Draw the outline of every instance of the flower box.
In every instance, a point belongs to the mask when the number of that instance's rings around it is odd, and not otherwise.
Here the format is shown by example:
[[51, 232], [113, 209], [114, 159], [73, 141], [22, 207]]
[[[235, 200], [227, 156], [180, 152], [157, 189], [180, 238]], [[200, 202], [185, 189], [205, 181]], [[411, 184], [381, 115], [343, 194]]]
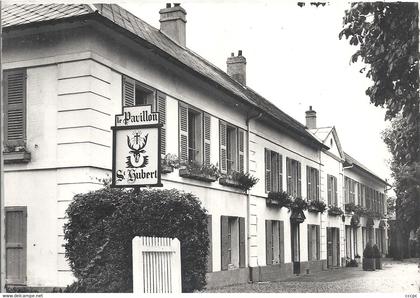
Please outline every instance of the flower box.
[[219, 184], [226, 186], [242, 189], [243, 189], [243, 187], [241, 183], [239, 181], [227, 178], [220, 178], [219, 180]]
[[161, 173], [163, 173], [164, 174], [173, 172], [173, 167], [168, 165], [162, 165], [161, 168]]
[[26, 163], [30, 162], [31, 158], [31, 153], [26, 151], [13, 151], [9, 152], [4, 152], [4, 162], [5, 164], [22, 163]]
[[309, 205], [308, 207], [308, 211], [310, 212], [317, 213], [322, 211], [318, 208], [312, 205]]
[[328, 214], [332, 216], [339, 216], [344, 214], [344, 213], [341, 208], [334, 206], [332, 207], [330, 207], [328, 211]]
[[180, 169], [179, 171], [179, 175], [180, 177], [193, 179], [206, 182], [214, 182], [217, 180], [217, 176], [213, 176], [208, 174], [200, 173], [196, 173], [192, 172], [187, 169]]
[[272, 199], [266, 198], [266, 205], [270, 207], [275, 207], [280, 208], [284, 206], [280, 206], [280, 202], [276, 200]]

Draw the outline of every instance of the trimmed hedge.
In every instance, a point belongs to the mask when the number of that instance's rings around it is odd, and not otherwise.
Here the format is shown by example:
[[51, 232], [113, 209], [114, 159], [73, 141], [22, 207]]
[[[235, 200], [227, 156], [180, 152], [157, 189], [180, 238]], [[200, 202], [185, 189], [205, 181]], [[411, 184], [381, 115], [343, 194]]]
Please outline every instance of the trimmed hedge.
[[209, 238], [207, 230], [207, 214], [200, 202], [194, 195], [174, 190], [155, 190], [127, 191], [116, 189], [105, 188], [97, 191], [76, 195], [74, 199], [67, 210], [69, 221], [64, 227], [67, 243], [65, 244], [66, 254], [73, 272], [78, 281], [67, 288], [66, 292], [132, 292], [132, 239], [136, 236], [148, 236], [178, 238], [181, 244], [182, 281], [183, 292], [191, 292], [204, 289], [206, 284], [205, 276], [209, 243]]

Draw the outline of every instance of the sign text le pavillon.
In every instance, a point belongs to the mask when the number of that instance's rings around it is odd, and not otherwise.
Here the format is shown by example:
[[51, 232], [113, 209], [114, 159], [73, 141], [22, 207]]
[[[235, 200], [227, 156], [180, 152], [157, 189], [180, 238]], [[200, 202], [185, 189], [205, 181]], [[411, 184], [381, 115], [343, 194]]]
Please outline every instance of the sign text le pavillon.
[[153, 112], [151, 105], [123, 107], [123, 113], [115, 117], [115, 126], [110, 128], [113, 130], [113, 149], [112, 172], [112, 187], [131, 187], [154, 186], [162, 186], [160, 174], [160, 134], [159, 113]]

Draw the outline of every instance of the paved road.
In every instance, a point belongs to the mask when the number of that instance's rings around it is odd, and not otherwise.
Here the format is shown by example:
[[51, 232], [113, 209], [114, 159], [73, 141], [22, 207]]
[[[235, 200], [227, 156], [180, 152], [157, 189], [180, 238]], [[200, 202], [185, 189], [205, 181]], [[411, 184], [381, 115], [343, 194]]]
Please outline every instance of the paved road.
[[279, 293], [283, 292], [292, 293], [317, 293], [321, 292], [346, 293], [381, 292], [381, 293], [400, 292], [408, 294], [420, 292], [420, 268], [418, 267], [419, 261], [413, 259], [402, 262], [387, 260], [383, 260], [383, 269], [375, 271], [363, 271], [361, 267], [353, 268], [344, 268], [321, 272], [316, 274], [298, 276], [290, 278], [284, 281], [276, 282], [257, 283], [226, 287], [217, 289], [211, 289], [206, 292], [221, 293], [256, 292], [267, 293]]

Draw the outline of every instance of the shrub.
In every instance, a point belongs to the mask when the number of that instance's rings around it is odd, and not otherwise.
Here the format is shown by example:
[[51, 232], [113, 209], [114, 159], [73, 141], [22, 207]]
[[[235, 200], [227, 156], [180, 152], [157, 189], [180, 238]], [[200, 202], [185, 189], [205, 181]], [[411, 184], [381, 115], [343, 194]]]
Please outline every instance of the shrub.
[[376, 258], [381, 258], [381, 254], [379, 250], [377, 245], [375, 244], [372, 249], [373, 251], [373, 257]]
[[300, 210], [302, 211], [307, 209], [308, 207], [308, 203], [303, 199], [299, 197], [296, 197], [292, 202], [290, 205], [290, 209], [293, 210]]
[[155, 190], [127, 191], [116, 189], [105, 188], [94, 192], [76, 195], [74, 199], [67, 210], [68, 222], [65, 226], [66, 254], [73, 272], [78, 281], [66, 289], [67, 292], [132, 292], [132, 239], [136, 236], [149, 236], [179, 238], [181, 245], [182, 285], [183, 292], [190, 292], [203, 289], [205, 285], [205, 276], [209, 241], [207, 229], [207, 218], [206, 211], [194, 195], [174, 190]]
[[370, 243], [367, 243], [367, 244], [363, 252], [363, 257], [366, 258], [374, 258], [374, 254], [373, 249]]

